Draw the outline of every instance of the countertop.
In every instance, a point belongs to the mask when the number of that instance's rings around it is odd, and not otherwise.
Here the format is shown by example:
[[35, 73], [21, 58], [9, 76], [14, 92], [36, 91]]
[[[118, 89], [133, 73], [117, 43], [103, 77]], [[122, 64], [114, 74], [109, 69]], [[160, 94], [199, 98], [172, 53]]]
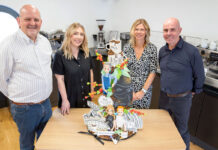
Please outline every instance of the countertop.
[[158, 109], [144, 109], [140, 111], [146, 114], [142, 116], [143, 120], [143, 129], [139, 130], [134, 136], [126, 140], [120, 141], [117, 145], [110, 141], [104, 141], [104, 146], [100, 143], [93, 137], [89, 135], [79, 134], [78, 131], [88, 131], [84, 123], [82, 115], [89, 112], [91, 110], [88, 108], [72, 108], [69, 115], [62, 116], [59, 109], [54, 110], [51, 118], [47, 124], [36, 144], [36, 150], [83, 150], [87, 149], [92, 150], [112, 150], [116, 149], [123, 150], [132, 150], [134, 149], [139, 150], [143, 150], [147, 149], [152, 150], [185, 150], [185, 145], [168, 112], [164, 110]]

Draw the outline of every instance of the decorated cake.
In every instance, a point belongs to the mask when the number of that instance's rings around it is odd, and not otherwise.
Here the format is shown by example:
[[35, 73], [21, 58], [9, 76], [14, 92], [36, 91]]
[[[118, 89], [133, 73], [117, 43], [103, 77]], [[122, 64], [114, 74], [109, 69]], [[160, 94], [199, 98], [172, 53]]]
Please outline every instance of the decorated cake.
[[[122, 56], [121, 51], [120, 41], [113, 40], [113, 46], [110, 46], [108, 53], [108, 62], [103, 62], [103, 68], [101, 72], [102, 78], [102, 84], [92, 83], [87, 84], [93, 84], [94, 87], [98, 86], [102, 87], [100, 89], [92, 93], [89, 93], [89, 96], [92, 97], [97, 94], [101, 94], [98, 99], [98, 102], [96, 103], [89, 101], [86, 102], [91, 109], [89, 113], [83, 115], [84, 122], [88, 129], [88, 133], [94, 136], [98, 140], [102, 143], [101, 139], [102, 140], [107, 140], [112, 141], [116, 144], [121, 140], [127, 139], [135, 135], [138, 131], [138, 130], [143, 128], [143, 121], [141, 117], [144, 114], [139, 111], [131, 108], [132, 104], [132, 95], [133, 91], [131, 87], [131, 80], [127, 66], [127, 59]], [[102, 56], [96, 52], [97, 58], [98, 60], [102, 61]]]

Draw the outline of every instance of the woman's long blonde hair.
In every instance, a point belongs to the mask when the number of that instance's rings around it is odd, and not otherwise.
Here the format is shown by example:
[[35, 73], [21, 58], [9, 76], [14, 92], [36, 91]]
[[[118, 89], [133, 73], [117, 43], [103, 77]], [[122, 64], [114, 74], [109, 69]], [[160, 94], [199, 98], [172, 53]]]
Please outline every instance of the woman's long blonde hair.
[[137, 19], [133, 24], [130, 31], [130, 42], [131, 46], [135, 47], [136, 45], [135, 37], [134, 34], [135, 36], [134, 32], [136, 28], [136, 26], [140, 25], [141, 24], [145, 27], [146, 33], [144, 41], [144, 47], [150, 42], [149, 37], [150, 39], [150, 29], [149, 25], [145, 19]]
[[72, 51], [71, 48], [71, 37], [76, 31], [76, 29], [81, 28], [83, 30], [84, 34], [84, 39], [82, 43], [79, 48], [80, 48], [80, 50], [84, 51], [85, 55], [85, 57], [86, 59], [89, 55], [88, 43], [86, 33], [85, 35], [85, 30], [83, 26], [79, 23], [74, 23], [70, 25], [67, 30], [65, 34], [64, 40], [60, 49], [63, 50], [65, 58], [68, 59], [72, 59], [73, 57]]

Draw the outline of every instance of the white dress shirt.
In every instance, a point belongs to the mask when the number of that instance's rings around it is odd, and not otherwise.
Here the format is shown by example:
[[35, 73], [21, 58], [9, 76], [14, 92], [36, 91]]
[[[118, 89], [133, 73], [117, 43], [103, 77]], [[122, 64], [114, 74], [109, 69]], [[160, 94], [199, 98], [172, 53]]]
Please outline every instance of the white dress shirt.
[[22, 103], [27, 103], [31, 102], [36, 103], [46, 99], [50, 96], [52, 89], [52, 79], [51, 62], [51, 58], [52, 50], [49, 42], [46, 38], [39, 34], [38, 35], [35, 43], [25, 34], [19, 29], [16, 33], [2, 41], [0, 45], [0, 91], [11, 100], [15, 102]]

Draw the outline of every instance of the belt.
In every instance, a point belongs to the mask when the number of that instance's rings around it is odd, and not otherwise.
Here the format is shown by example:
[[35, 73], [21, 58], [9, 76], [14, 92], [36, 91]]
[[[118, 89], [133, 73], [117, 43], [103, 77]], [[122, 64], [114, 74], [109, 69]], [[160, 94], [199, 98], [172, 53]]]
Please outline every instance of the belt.
[[19, 103], [12, 101], [13, 104], [18, 105], [28, 105], [41, 104], [47, 100], [46, 98], [45, 100], [43, 100], [37, 103], [29, 102], [31, 103]]
[[168, 98], [169, 97], [174, 97], [172, 98], [179, 97], [184, 97], [188, 95], [188, 94], [192, 92], [188, 91], [183, 93], [177, 94], [169, 94], [167, 93]]

